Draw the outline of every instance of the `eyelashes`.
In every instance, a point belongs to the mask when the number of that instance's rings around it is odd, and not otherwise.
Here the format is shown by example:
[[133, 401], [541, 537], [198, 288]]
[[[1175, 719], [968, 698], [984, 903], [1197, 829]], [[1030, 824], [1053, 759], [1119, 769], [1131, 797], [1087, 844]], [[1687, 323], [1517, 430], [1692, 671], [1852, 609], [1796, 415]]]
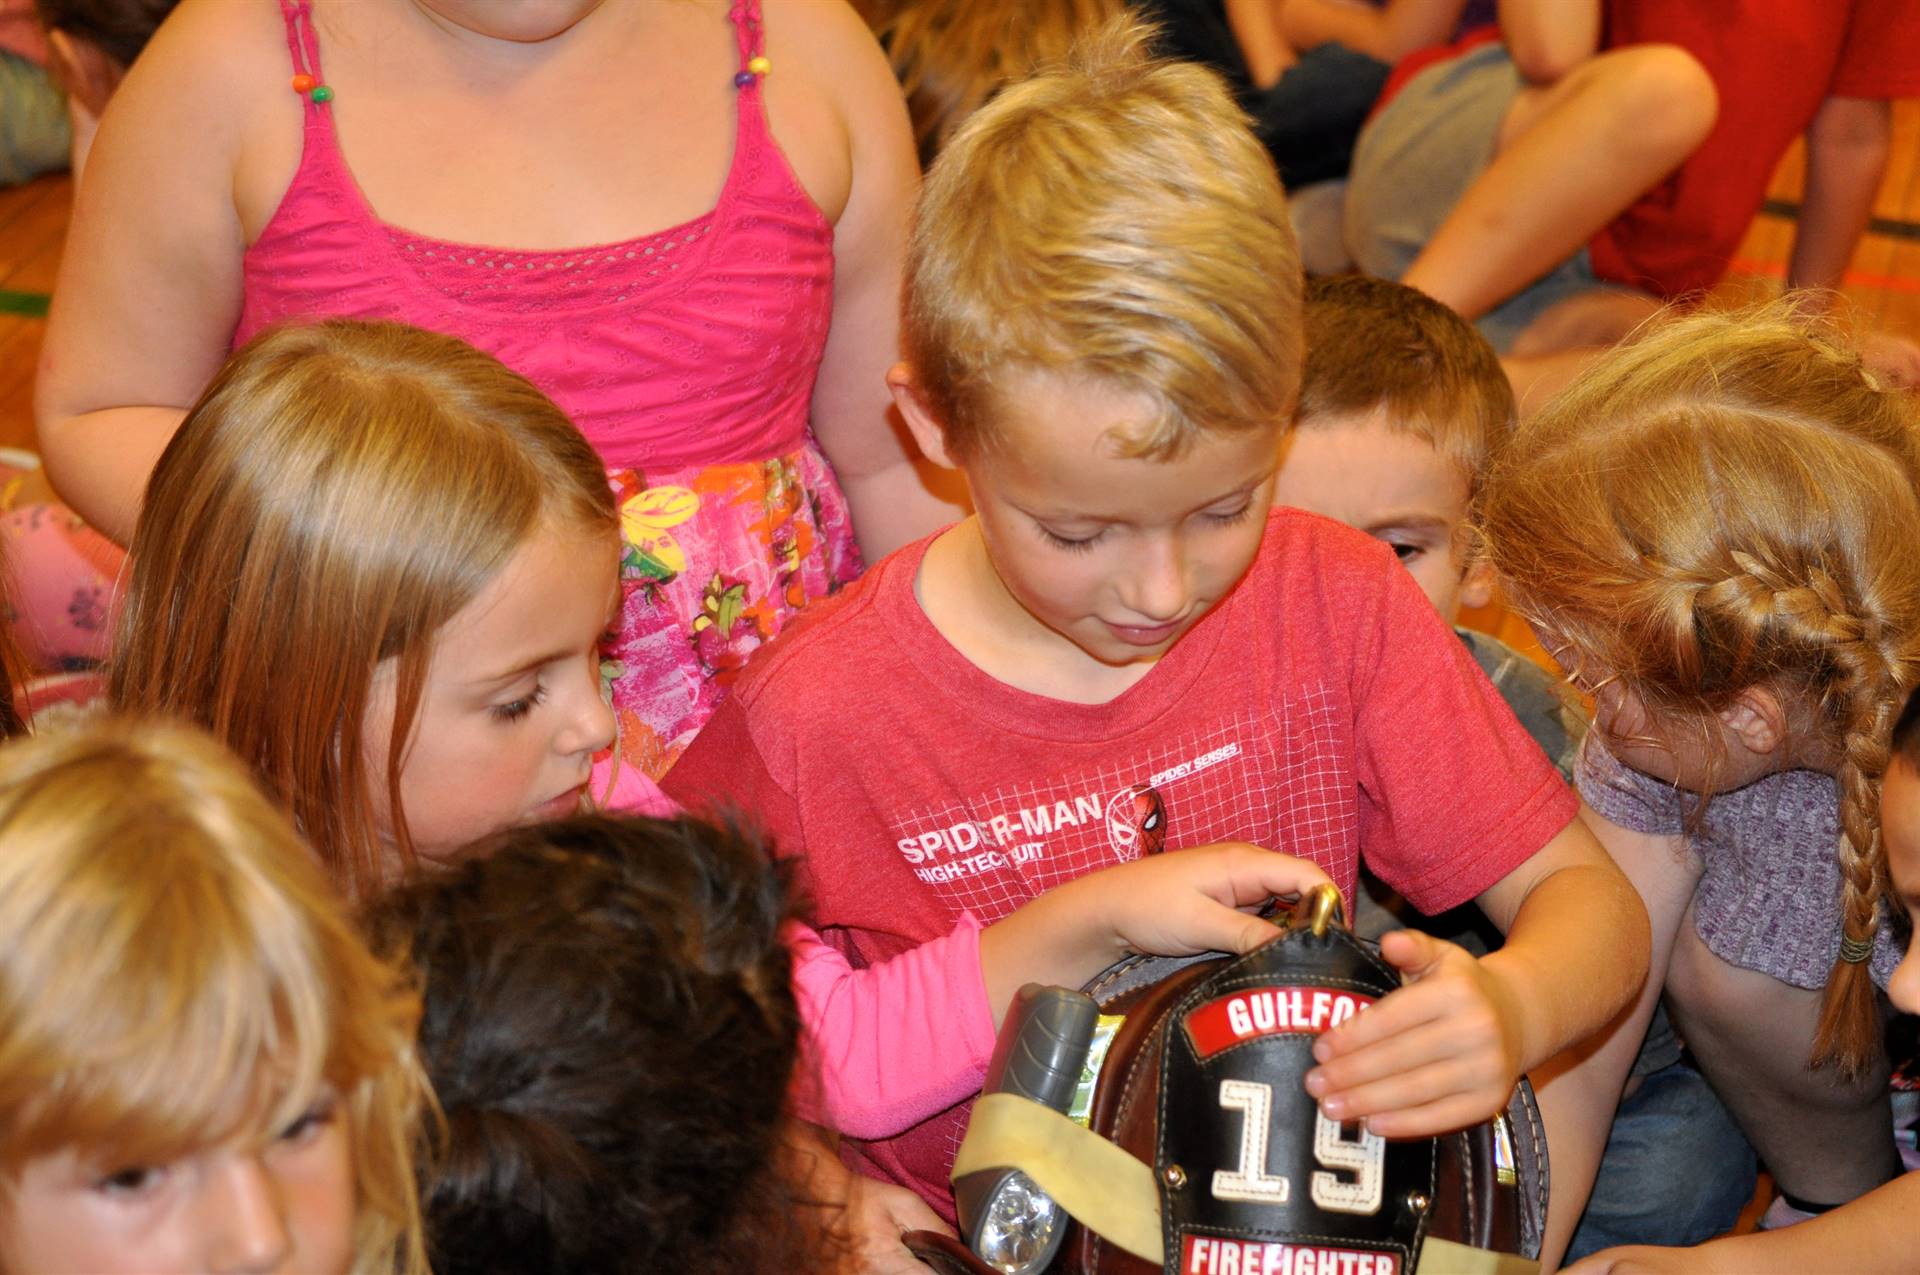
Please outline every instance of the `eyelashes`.
[[527, 695], [503, 704], [492, 706], [488, 711], [498, 720], [511, 723], [522, 719], [536, 707], [545, 702], [547, 694], [546, 688], [543, 682], [536, 682], [534, 689]]
[[1063, 537], [1044, 527], [1040, 527], [1041, 534], [1047, 542], [1057, 548], [1070, 552], [1087, 553], [1106, 535], [1105, 529], [1091, 536], [1079, 539]]
[[[1054, 547], [1069, 552], [1087, 553], [1107, 535], [1105, 528], [1087, 537], [1073, 538], [1062, 536], [1041, 524], [1035, 523], [1045, 541]], [[1236, 510], [1220, 513], [1206, 513], [1199, 516], [1207, 523], [1214, 526], [1228, 526], [1244, 521], [1254, 510], [1254, 502], [1250, 499]]]
[[[93, 1191], [110, 1197], [137, 1198], [161, 1189], [174, 1165], [125, 1165], [100, 1175], [91, 1183]], [[309, 1141], [334, 1121], [337, 1114], [337, 1099], [330, 1093], [319, 1098], [274, 1136], [274, 1142], [284, 1144], [301, 1144]]]
[[277, 1137], [283, 1142], [296, 1142], [306, 1140], [333, 1122], [336, 1114], [336, 1100], [330, 1095], [316, 1101], [290, 1123]]

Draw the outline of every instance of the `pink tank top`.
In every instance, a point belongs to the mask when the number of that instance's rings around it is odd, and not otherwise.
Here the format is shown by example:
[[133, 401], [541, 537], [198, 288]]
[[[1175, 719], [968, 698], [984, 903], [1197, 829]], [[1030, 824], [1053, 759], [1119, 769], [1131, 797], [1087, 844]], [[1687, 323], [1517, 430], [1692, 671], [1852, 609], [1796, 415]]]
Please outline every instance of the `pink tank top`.
[[[807, 443], [810, 399], [832, 312], [833, 230], [797, 181], [768, 130], [759, 78], [744, 68], [762, 50], [759, 0], [737, 0], [731, 12], [740, 56], [734, 155], [715, 209], [684, 224], [628, 241], [554, 251], [522, 251], [453, 243], [421, 236], [382, 221], [364, 199], [341, 152], [328, 104], [306, 100], [302, 160], [270, 223], [244, 255], [244, 301], [234, 346], [275, 322], [333, 316], [396, 320], [466, 339], [531, 379], [568, 413], [612, 468], [662, 470], [759, 460], [794, 452]], [[324, 83], [308, 0], [280, 0], [296, 71]]]

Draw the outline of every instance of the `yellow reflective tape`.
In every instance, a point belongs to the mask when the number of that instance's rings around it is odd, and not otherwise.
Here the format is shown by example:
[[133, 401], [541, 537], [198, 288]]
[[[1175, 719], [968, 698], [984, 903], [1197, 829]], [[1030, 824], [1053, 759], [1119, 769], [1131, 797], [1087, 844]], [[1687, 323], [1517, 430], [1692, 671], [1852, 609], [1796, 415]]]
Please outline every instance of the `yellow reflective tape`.
[[977, 1171], [1018, 1168], [1077, 1221], [1128, 1252], [1158, 1266], [1163, 1262], [1159, 1201], [1152, 1169], [1113, 1143], [1043, 1105], [1012, 1093], [991, 1093], [976, 1101], [953, 1171], [954, 1179]]
[[1429, 1237], [1424, 1243], [1419, 1260], [1415, 1267], [1415, 1275], [1539, 1275], [1539, 1262], [1516, 1255], [1473, 1247], [1442, 1239]]

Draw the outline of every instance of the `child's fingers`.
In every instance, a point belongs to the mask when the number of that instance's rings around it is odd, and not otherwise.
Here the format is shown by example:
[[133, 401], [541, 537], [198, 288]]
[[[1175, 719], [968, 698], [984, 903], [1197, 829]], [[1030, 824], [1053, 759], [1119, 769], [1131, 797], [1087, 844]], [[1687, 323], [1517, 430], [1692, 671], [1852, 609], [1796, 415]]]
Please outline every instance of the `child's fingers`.
[[1213, 950], [1237, 954], [1250, 952], [1277, 937], [1282, 931], [1269, 920], [1203, 899], [1200, 915], [1196, 917], [1197, 951]]
[[1319, 1097], [1320, 1110], [1331, 1120], [1395, 1118], [1453, 1099], [1492, 1093], [1492, 1087], [1479, 1084], [1482, 1069], [1464, 1058], [1438, 1058], [1406, 1068], [1397, 1068], [1372, 1081], [1335, 1089], [1309, 1084], [1309, 1093], [1320, 1087], [1325, 1095]]
[[1403, 929], [1389, 932], [1381, 938], [1381, 955], [1411, 982], [1432, 974], [1440, 965], [1451, 946], [1417, 930]]
[[[1459, 1052], [1466, 1042], [1502, 1039], [1504, 1030], [1496, 1008], [1473, 975], [1473, 958], [1457, 947], [1419, 934], [1408, 942], [1394, 945], [1399, 954], [1420, 962], [1420, 981], [1410, 982], [1388, 994], [1370, 1008], [1322, 1034], [1313, 1047], [1314, 1058], [1323, 1064], [1430, 1021], [1444, 1021], [1450, 1034], [1464, 1044], [1446, 1053]], [[1456, 957], [1464, 966], [1448, 967]], [[1432, 953], [1421, 950], [1431, 944]]]
[[[1421, 1076], [1421, 1083], [1429, 1083], [1444, 1073], [1452, 1090], [1498, 1081], [1498, 1053], [1479, 1049], [1448, 1030], [1445, 1023], [1428, 1023], [1317, 1068], [1306, 1074], [1306, 1090], [1326, 1105], [1328, 1115], [1348, 1119], [1433, 1100], [1443, 1089], [1379, 1089], [1381, 1085]], [[1365, 1110], [1356, 1104], [1356, 1095], [1374, 1095], [1362, 1100]]]
[[1176, 853], [1200, 853], [1207, 856], [1207, 862], [1201, 866], [1209, 873], [1218, 873], [1216, 880], [1226, 889], [1224, 894], [1215, 894], [1221, 901], [1240, 907], [1262, 904], [1271, 897], [1302, 894], [1318, 885], [1330, 883], [1330, 879], [1320, 867], [1308, 860], [1242, 843], [1221, 843], [1201, 851], [1185, 851]]
[[1415, 984], [1400, 988], [1361, 1012], [1325, 1032], [1315, 1041], [1312, 1052], [1317, 1062], [1324, 1064], [1354, 1054], [1379, 1042], [1414, 1030], [1426, 1024], [1445, 1021], [1448, 1015], [1461, 1009], [1445, 988], [1437, 984]]
[[916, 1230], [923, 1230], [941, 1233], [951, 1237], [956, 1235], [955, 1230], [917, 1196], [908, 1199], [900, 1199], [890, 1203], [889, 1214], [890, 1221], [897, 1235]]
[[1125, 939], [1132, 950], [1159, 955], [1182, 955], [1217, 951], [1238, 954], [1249, 952], [1278, 936], [1280, 929], [1269, 921], [1197, 893], [1164, 902], [1165, 910], [1145, 928], [1130, 928]]
[[1361, 1046], [1347, 1048], [1308, 1072], [1309, 1092], [1318, 1097], [1354, 1087], [1446, 1058], [1460, 1058], [1472, 1053], [1476, 1041], [1452, 1030], [1452, 1023], [1426, 1020]]
[[1472, 1092], [1452, 1095], [1430, 1103], [1366, 1117], [1368, 1129], [1384, 1138], [1400, 1139], [1433, 1136], [1452, 1132], [1484, 1122], [1505, 1107], [1506, 1095], [1487, 1092]]
[[847, 1275], [924, 1275], [930, 1270], [901, 1243], [901, 1237], [910, 1230], [929, 1230], [952, 1236], [956, 1233], [911, 1190], [870, 1179], [860, 1179], [845, 1222], [850, 1227], [852, 1244], [840, 1269]]
[[1424, 1111], [1437, 1104], [1455, 1100], [1476, 1100], [1485, 1091], [1469, 1087], [1466, 1082], [1471, 1073], [1469, 1067], [1454, 1061], [1447, 1061], [1393, 1076], [1387, 1079], [1334, 1094], [1321, 1101], [1320, 1108], [1329, 1119], [1344, 1121], [1364, 1118], [1383, 1135], [1397, 1130], [1377, 1123], [1385, 1120], [1398, 1121], [1412, 1113]]

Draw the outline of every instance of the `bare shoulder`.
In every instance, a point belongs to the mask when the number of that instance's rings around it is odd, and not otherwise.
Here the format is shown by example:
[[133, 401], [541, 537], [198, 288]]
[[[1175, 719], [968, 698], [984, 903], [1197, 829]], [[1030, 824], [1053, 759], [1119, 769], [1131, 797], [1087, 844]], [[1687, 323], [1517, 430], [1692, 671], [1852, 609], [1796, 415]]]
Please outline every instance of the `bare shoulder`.
[[873, 34], [846, 0], [762, 0], [769, 51], [781, 50], [776, 67], [785, 70], [798, 56], [801, 72], [831, 101], [843, 118], [858, 120], [877, 106], [904, 113], [899, 86]]
[[[831, 142], [839, 154], [842, 171], [824, 199], [804, 171], [801, 176], [830, 220], [838, 223], [850, 193], [857, 202], [863, 187], [891, 193], [904, 177], [895, 174], [903, 165], [917, 175], [909, 124], [900, 87], [873, 34], [846, 0], [762, 0], [768, 50], [774, 69], [769, 79], [768, 98], [781, 144], [792, 147], [782, 128], [782, 113], [794, 99], [805, 95], [801, 108], [812, 123], [815, 143]], [[784, 87], [776, 82], [784, 75], [789, 80]]]
[[[169, 201], [218, 197], [230, 210], [247, 202], [248, 175], [284, 169], [275, 179], [283, 188], [299, 150], [299, 100], [290, 88], [291, 61], [277, 0], [182, 0], [141, 54], [110, 101], [89, 168], [120, 169], [134, 180], [132, 188]], [[278, 195], [262, 194], [270, 204]]]
[[772, 68], [765, 81], [765, 98], [772, 130], [803, 186], [829, 222], [838, 225], [853, 191], [858, 164], [856, 151], [866, 112], [858, 82], [873, 75], [864, 58], [870, 54], [884, 76], [886, 67], [865, 27], [844, 0], [763, 0], [764, 48]]
[[217, 118], [230, 115], [238, 108], [258, 105], [255, 95], [269, 87], [287, 92], [292, 65], [283, 22], [276, 0], [182, 0], [131, 69], [122, 91], [149, 96], [174, 95], [186, 100], [181, 105]]

